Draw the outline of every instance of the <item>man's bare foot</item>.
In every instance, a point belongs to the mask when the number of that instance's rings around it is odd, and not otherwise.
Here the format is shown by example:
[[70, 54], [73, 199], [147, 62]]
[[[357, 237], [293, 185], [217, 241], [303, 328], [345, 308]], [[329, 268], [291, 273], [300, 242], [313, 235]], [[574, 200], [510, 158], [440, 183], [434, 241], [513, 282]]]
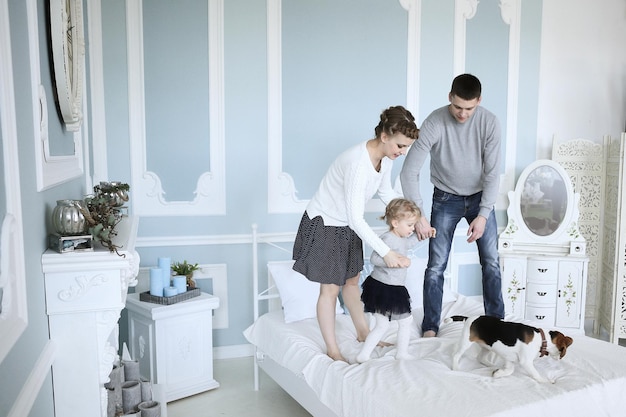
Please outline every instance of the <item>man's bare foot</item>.
[[378, 348], [379, 347], [389, 347], [394, 345], [395, 344], [383, 341], [381, 341], [377, 343]]
[[429, 331], [424, 332], [422, 336], [422, 337], [427, 338], [435, 337], [436, 336], [436, 332], [432, 330], [427, 330]]

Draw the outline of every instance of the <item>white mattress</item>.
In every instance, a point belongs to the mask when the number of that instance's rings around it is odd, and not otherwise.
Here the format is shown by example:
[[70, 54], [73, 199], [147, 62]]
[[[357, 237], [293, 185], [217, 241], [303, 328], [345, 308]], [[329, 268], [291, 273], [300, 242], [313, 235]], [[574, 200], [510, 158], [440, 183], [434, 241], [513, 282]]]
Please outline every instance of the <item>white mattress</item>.
[[[443, 324], [437, 338], [423, 339], [419, 337], [417, 324], [412, 335], [409, 351], [417, 359], [400, 361], [393, 359], [394, 347], [377, 348], [373, 359], [363, 364], [351, 364], [333, 361], [323, 353], [324, 344], [315, 318], [285, 325], [281, 311], [274, 311], [264, 315], [244, 332], [245, 337], [273, 360], [304, 379], [323, 403], [341, 417], [366, 417], [443, 416], [490, 417], [566, 416], [570, 417], [611, 416], [626, 416], [626, 408], [623, 397], [626, 393], [626, 348], [577, 334], [571, 334], [575, 341], [561, 361], [546, 357], [536, 359], [535, 364], [540, 373], [556, 379], [556, 384], [542, 384], [535, 381], [519, 368], [509, 377], [494, 379], [491, 374], [495, 367], [487, 368], [475, 361], [476, 348], [470, 349], [461, 361], [461, 371], [451, 371], [451, 360], [462, 323]], [[343, 354], [350, 362], [357, 355], [359, 347], [351, 320], [347, 315], [337, 315], [338, 341]], [[444, 304], [444, 316], [456, 314], [469, 315], [480, 314], [481, 306], [475, 301], [459, 295], [458, 301]], [[393, 326], [386, 339], [392, 343], [396, 333]], [[415, 323], [421, 323], [421, 310], [414, 311]]]

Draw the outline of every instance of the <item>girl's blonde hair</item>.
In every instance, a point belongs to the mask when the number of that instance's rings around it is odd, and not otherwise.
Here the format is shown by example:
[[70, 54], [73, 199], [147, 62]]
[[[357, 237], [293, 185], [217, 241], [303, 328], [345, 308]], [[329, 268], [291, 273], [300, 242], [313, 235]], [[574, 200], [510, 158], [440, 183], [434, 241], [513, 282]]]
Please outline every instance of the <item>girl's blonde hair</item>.
[[392, 229], [392, 221], [404, 218], [410, 217], [414, 217], [421, 218], [421, 211], [414, 202], [407, 199], [401, 198], [396, 198], [389, 202], [386, 208], [384, 215], [380, 217], [381, 220], [385, 220], [387, 225]]

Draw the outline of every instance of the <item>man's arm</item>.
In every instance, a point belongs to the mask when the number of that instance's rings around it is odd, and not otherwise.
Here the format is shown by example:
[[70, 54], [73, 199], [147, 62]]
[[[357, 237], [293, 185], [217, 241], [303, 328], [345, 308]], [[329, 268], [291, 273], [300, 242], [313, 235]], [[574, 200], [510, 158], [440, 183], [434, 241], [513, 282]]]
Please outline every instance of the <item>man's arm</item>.
[[423, 212], [423, 200], [420, 191], [420, 172], [425, 161], [428, 155], [428, 151], [420, 148], [416, 142], [409, 150], [405, 158], [400, 174], [400, 179], [403, 193], [405, 198], [412, 200]]
[[487, 219], [494, 208], [499, 188], [500, 168], [500, 160], [501, 134], [498, 120], [494, 118], [493, 123], [487, 131], [486, 134], [483, 156], [483, 193], [481, 198], [479, 215]]

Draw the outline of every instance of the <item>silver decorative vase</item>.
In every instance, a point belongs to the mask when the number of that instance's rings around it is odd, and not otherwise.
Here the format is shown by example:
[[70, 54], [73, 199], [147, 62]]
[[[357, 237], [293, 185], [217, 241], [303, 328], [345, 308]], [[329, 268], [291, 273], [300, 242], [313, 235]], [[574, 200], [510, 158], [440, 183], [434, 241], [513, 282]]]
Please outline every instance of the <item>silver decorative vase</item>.
[[86, 210], [86, 206], [83, 200], [71, 200], [57, 200], [57, 204], [53, 210], [52, 215], [52, 224], [54, 231], [63, 236], [80, 235], [86, 233], [88, 226], [85, 218], [80, 209]]

